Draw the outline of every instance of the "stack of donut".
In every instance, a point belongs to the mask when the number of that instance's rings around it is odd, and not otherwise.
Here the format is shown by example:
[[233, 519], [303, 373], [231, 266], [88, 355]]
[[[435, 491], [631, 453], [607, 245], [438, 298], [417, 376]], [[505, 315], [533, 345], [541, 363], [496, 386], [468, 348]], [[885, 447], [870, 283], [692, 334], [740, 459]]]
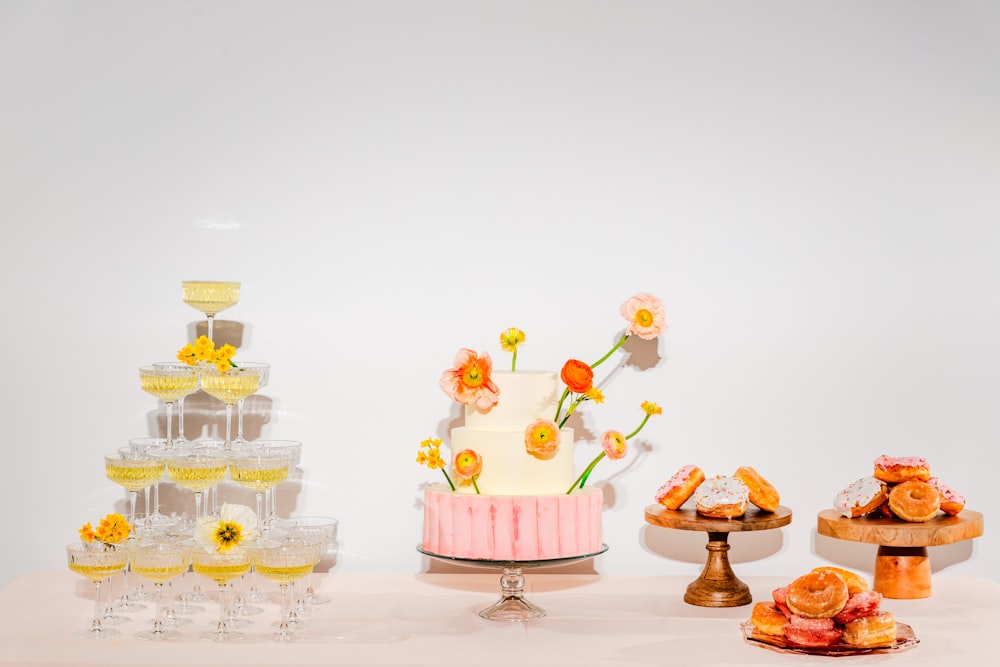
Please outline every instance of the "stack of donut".
[[870, 590], [866, 580], [853, 572], [834, 567], [825, 566], [816, 568], [783, 587], [775, 589], [772, 593], [773, 601], [757, 602], [753, 608], [750, 621], [756, 631], [762, 634], [783, 637], [794, 644], [807, 647], [825, 647], [840, 643], [859, 648], [870, 648], [890, 646], [896, 641], [896, 621], [891, 613], [880, 610], [882, 594]]
[[891, 457], [883, 454], [875, 460], [873, 474], [857, 480], [846, 487], [834, 497], [833, 506], [842, 515], [849, 518], [865, 516], [876, 512], [885, 517], [896, 518], [910, 522], [923, 522], [931, 520], [941, 511], [954, 516], [964, 509], [965, 498], [950, 488], [938, 478], [932, 477], [926, 460], [919, 457]]
[[670, 510], [677, 510], [693, 496], [697, 513], [713, 518], [736, 518], [745, 515], [749, 503], [764, 511], [773, 512], [779, 507], [780, 497], [776, 489], [751, 467], [742, 465], [732, 476], [717, 476], [706, 480], [704, 472], [696, 465], [690, 464], [682, 467], [658, 489], [654, 499]]

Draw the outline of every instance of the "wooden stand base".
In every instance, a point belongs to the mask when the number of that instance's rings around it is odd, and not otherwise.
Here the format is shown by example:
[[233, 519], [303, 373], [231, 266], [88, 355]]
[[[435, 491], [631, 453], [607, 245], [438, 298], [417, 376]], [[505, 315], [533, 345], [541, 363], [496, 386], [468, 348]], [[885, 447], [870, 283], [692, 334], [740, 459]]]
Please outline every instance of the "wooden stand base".
[[730, 565], [727, 553], [731, 547], [728, 543], [728, 532], [708, 532], [708, 559], [701, 576], [687, 587], [683, 600], [691, 605], [710, 607], [729, 607], [747, 605], [753, 600], [748, 586], [737, 578]]
[[914, 599], [930, 597], [932, 592], [932, 577], [930, 563], [926, 547], [896, 547], [883, 545], [878, 547], [874, 571], [873, 589], [888, 598], [899, 599]]

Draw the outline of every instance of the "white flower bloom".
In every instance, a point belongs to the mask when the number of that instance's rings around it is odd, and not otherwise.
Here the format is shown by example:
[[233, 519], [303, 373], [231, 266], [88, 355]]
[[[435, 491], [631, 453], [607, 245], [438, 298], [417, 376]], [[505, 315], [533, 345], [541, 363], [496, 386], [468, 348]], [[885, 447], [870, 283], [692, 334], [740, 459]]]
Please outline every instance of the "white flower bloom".
[[240, 544], [252, 541], [258, 535], [258, 519], [255, 512], [249, 507], [243, 505], [224, 503], [220, 510], [218, 518], [209, 516], [201, 518], [195, 532], [195, 540], [208, 551], [217, 551], [224, 552]]

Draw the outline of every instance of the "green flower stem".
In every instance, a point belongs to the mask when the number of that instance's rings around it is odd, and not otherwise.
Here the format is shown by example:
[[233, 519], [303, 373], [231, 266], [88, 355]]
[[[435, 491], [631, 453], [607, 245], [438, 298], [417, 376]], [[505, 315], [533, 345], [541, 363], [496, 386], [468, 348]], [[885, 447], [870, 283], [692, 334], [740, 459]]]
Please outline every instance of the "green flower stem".
[[563, 403], [570, 393], [568, 386], [564, 391], [559, 401], [556, 414], [553, 421], [559, 420], [562, 408]]
[[602, 452], [593, 460], [579, 477], [578, 477], [567, 491], [566, 495], [571, 494], [576, 487], [582, 488], [590, 474], [599, 461], [607, 455], [602, 449]]
[[576, 400], [572, 402], [566, 413], [565, 417], [560, 421], [558, 425], [561, 430], [570, 417], [574, 412], [577, 406], [584, 400], [585, 400], [586, 396], [581, 394]]
[[472, 476], [471, 479], [477, 495], [481, 493], [477, 483], [477, 476]]
[[647, 413], [640, 424], [629, 434], [625, 436], [626, 441], [627, 440], [635, 436], [644, 426], [649, 419], [651, 415]]
[[596, 367], [608, 359], [625, 341], [629, 336], [629, 334], [624, 334], [620, 340], [602, 357], [597, 361], [590, 365], [592, 369]]
[[511, 370], [513, 373], [516, 369], [517, 353], [517, 348], [515, 345], [512, 356], [512, 361]]
[[456, 492], [456, 488], [447, 472], [444, 468], [441, 469], [450, 487], [452, 492]]

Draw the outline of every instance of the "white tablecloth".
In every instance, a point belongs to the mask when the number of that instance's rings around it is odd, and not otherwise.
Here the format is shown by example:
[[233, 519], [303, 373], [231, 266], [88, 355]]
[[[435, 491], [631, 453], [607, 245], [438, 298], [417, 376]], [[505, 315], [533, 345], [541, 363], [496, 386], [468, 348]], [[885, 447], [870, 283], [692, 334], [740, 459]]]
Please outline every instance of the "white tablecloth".
[[[476, 614], [499, 597], [499, 575], [490, 573], [432, 574], [315, 574], [317, 589], [333, 598], [332, 603], [316, 606], [306, 618], [311, 627], [301, 632], [301, 643], [273, 645], [260, 638], [271, 633], [280, 608], [270, 602], [246, 629], [247, 641], [222, 645], [197, 639], [197, 633], [213, 627], [218, 609], [212, 603], [181, 630], [181, 639], [154, 644], [132, 637], [152, 619], [152, 605], [117, 628], [122, 635], [106, 641], [89, 641], [72, 636], [74, 631], [88, 627], [93, 608], [92, 585], [66, 570], [23, 575], [0, 590], [0, 665], [182, 665], [194, 666], [353, 665], [518, 666], [678, 665], [873, 664], [973, 666], [999, 664], [995, 638], [1000, 630], [1000, 584], [976, 578], [935, 576], [933, 597], [919, 600], [884, 600], [883, 607], [913, 628], [921, 643], [905, 651], [890, 654], [833, 658], [776, 652], [744, 641], [739, 624], [748, 618], [752, 605], [732, 608], [706, 608], [687, 605], [682, 598], [689, 579], [674, 576], [638, 577], [526, 572], [526, 597], [549, 612], [545, 618], [511, 624], [484, 620]], [[756, 600], [769, 599], [771, 589], [788, 583], [791, 578], [744, 578]]]

